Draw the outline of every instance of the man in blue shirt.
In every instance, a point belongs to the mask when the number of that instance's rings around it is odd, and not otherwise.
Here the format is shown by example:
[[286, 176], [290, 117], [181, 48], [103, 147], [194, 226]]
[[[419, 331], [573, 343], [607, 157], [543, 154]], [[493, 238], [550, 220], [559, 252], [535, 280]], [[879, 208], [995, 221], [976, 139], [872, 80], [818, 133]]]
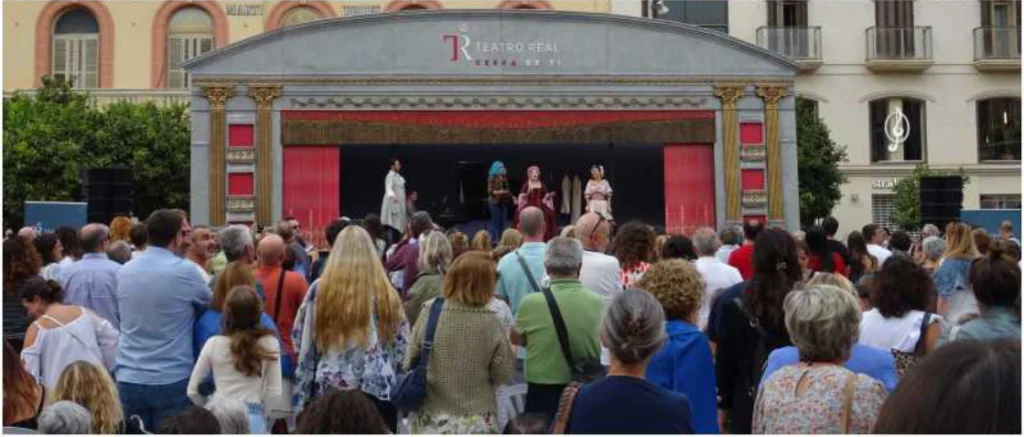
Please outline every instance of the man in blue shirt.
[[109, 321], [114, 327], [119, 329], [120, 320], [116, 297], [117, 285], [117, 273], [121, 269], [121, 265], [109, 259], [106, 250], [109, 244], [109, 228], [101, 224], [89, 224], [81, 229], [80, 243], [83, 251], [82, 259], [68, 265], [61, 273], [62, 287], [65, 291], [64, 303], [83, 306]]
[[[497, 268], [499, 275], [497, 286], [497, 294], [507, 301], [514, 316], [518, 314], [520, 303], [525, 295], [531, 292], [541, 291], [535, 287], [543, 287], [542, 282], [545, 274], [544, 261], [547, 246], [544, 242], [545, 226], [544, 213], [537, 207], [527, 207], [520, 212], [519, 221], [519, 229], [523, 236], [524, 242], [520, 248], [502, 257], [499, 262]], [[532, 284], [518, 257], [522, 257], [529, 269], [530, 275], [537, 284]]]
[[190, 403], [186, 395], [187, 384], [195, 361], [193, 346], [193, 329], [196, 318], [212, 300], [211, 291], [192, 263], [182, 257], [190, 229], [187, 220], [177, 212], [169, 210], [157, 210], [146, 221], [149, 248], [121, 269], [118, 276], [117, 298], [122, 317], [120, 338], [114, 371], [125, 416], [139, 415], [148, 430], [156, 429], [162, 420], [185, 409]]

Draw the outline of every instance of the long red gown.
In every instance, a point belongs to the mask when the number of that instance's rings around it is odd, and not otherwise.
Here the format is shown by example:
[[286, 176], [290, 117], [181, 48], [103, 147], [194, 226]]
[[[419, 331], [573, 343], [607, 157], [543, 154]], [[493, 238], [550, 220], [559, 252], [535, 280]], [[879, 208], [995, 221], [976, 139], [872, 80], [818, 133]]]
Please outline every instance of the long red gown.
[[555, 236], [555, 213], [553, 207], [554, 201], [549, 204], [543, 201], [549, 192], [542, 182], [540, 188], [529, 189], [529, 181], [521, 186], [520, 195], [526, 194], [526, 200], [524, 205], [520, 205], [514, 218], [513, 227], [518, 228], [519, 211], [528, 206], [534, 206], [540, 208], [544, 213], [545, 221], [546, 225], [544, 237], [545, 241], [549, 240]]

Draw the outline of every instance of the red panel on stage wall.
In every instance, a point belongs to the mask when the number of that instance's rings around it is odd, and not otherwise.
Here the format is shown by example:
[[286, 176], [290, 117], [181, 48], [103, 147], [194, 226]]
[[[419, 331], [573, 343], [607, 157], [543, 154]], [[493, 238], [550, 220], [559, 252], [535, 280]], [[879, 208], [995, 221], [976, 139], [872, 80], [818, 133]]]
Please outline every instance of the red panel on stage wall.
[[741, 144], [750, 145], [757, 145], [763, 143], [763, 138], [762, 123], [757, 122], [740, 123], [740, 136]]
[[229, 126], [229, 130], [228, 143], [229, 147], [248, 147], [253, 145], [254, 131], [253, 125], [249, 124], [234, 124]]
[[228, 195], [250, 195], [254, 194], [254, 177], [253, 173], [230, 173], [228, 176]]
[[758, 169], [743, 169], [741, 173], [742, 187], [743, 190], [763, 190], [765, 185], [764, 178], [764, 170]]
[[699, 227], [706, 226], [716, 228], [715, 207], [715, 186], [713, 149], [712, 145], [687, 144], [672, 144], [664, 146], [665, 220], [667, 232], [690, 235]]
[[304, 236], [316, 244], [323, 243], [324, 230], [329, 223], [340, 216], [340, 149], [336, 147], [310, 146], [288, 146], [283, 149], [283, 166], [282, 217], [294, 216], [301, 223]]

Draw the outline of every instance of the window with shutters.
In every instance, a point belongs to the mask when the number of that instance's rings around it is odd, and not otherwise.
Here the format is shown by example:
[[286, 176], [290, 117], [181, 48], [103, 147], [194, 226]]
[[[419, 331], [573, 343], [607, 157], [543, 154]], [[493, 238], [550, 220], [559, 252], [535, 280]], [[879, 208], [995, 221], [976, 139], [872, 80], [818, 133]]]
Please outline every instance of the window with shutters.
[[1021, 209], [1021, 195], [1017, 194], [980, 194], [980, 209]]
[[977, 109], [977, 124], [979, 155], [979, 161], [1021, 161], [1021, 99], [1013, 97], [1008, 98], [996, 98], [981, 100], [976, 103]]
[[188, 78], [182, 64], [213, 49], [213, 20], [204, 10], [192, 7], [187, 7], [179, 10], [173, 15], [170, 21], [167, 49], [168, 78], [167, 83], [169, 88], [186, 88], [188, 84]]
[[51, 74], [55, 77], [69, 80], [74, 88], [97, 88], [99, 84], [99, 27], [97, 22], [88, 10], [81, 8], [75, 8], [63, 14], [57, 21], [54, 29], [51, 59], [52, 63]]
[[898, 228], [890, 218], [895, 210], [895, 194], [873, 194], [871, 200], [871, 215], [872, 219], [871, 223], [878, 224], [884, 228], [893, 229]]
[[284, 16], [281, 22], [281, 27], [292, 26], [318, 20], [322, 18], [320, 12], [314, 8], [306, 6], [298, 6], [290, 9]]
[[379, 5], [368, 6], [360, 5], [355, 6], [342, 6], [343, 16], [352, 16], [371, 15], [380, 13], [381, 9]]

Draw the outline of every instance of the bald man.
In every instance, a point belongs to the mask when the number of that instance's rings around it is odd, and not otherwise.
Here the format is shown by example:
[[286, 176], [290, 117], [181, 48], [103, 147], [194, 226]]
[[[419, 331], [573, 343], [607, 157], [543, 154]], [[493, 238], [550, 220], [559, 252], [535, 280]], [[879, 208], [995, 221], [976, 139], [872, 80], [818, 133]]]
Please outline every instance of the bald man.
[[[260, 240], [257, 250], [258, 254], [258, 267], [254, 273], [257, 279], [261, 284], [266, 296], [264, 311], [271, 316], [281, 333], [291, 333], [295, 317], [308, 289], [308, 285], [302, 274], [284, 270], [281, 265], [284, 259], [286, 250], [290, 250], [284, 239], [277, 235], [271, 234]], [[296, 363], [296, 352], [290, 335], [281, 335], [285, 350], [281, 352], [291, 357], [291, 363]], [[290, 376], [286, 365], [284, 377]]]
[[594, 291], [604, 298], [607, 305], [623, 288], [620, 272], [620, 263], [615, 257], [605, 254], [610, 243], [611, 223], [596, 213], [590, 212], [580, 217], [576, 224], [576, 238], [580, 240], [584, 248], [582, 268], [580, 274], [580, 280], [585, 287]]
[[62, 269], [62, 286], [65, 291], [64, 303], [86, 307], [106, 319], [116, 328], [120, 328], [120, 316], [116, 296], [118, 281], [117, 275], [122, 265], [110, 260], [106, 252], [109, 245], [109, 228], [102, 224], [87, 224], [80, 232], [79, 239], [83, 254], [82, 258]]
[[545, 228], [544, 212], [536, 207], [526, 207], [519, 213], [518, 228], [524, 239], [523, 245], [518, 249], [506, 255], [499, 260], [498, 271], [500, 275], [497, 286], [497, 293], [508, 302], [514, 315], [518, 313], [518, 307], [523, 297], [528, 293], [541, 291], [542, 283], [545, 276], [544, 261], [546, 246], [544, 242]]

